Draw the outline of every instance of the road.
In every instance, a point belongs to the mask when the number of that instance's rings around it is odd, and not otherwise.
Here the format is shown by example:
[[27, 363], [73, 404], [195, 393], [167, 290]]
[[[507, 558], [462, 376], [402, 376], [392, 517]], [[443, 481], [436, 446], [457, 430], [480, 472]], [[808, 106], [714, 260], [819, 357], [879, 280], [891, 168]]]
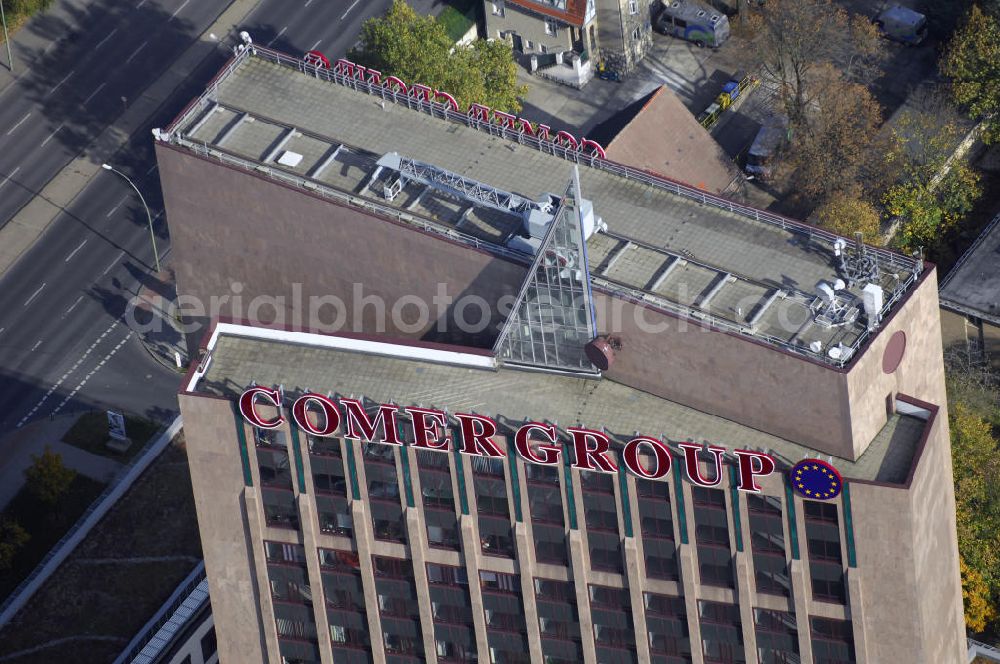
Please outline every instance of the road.
[[[102, 170], [60, 215], [32, 248], [0, 279], [0, 433], [52, 414], [96, 407], [115, 407], [165, 420], [175, 414], [179, 374], [153, 360], [122, 316], [129, 299], [143, 286], [159, 292], [167, 290], [152, 272], [153, 259], [145, 213], [135, 194], [119, 176]], [[222, 12], [229, 0], [139, 0], [119, 10], [120, 3], [91, 4], [109, 20], [82, 23], [73, 34], [39, 56], [32, 73], [0, 95], [0, 223], [5, 222], [122, 111], [122, 98], [139, 94]], [[355, 42], [363, 20], [386, 10], [391, 1], [311, 0], [262, 0], [242, 26], [259, 42], [296, 54], [317, 47], [333, 58], [343, 56]], [[170, 246], [149, 129], [166, 125], [224, 64], [228, 51], [220, 46], [113, 159], [114, 165], [134, 180], [151, 207], [160, 253], [169, 257]], [[436, 3], [426, 0], [418, 8], [429, 11]]]

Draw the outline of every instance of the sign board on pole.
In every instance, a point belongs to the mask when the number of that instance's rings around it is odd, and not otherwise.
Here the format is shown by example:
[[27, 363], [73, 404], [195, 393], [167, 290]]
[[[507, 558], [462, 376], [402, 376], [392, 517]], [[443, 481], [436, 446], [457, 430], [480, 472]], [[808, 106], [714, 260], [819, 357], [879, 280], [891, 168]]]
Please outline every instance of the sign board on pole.
[[123, 414], [119, 412], [109, 410], [107, 413], [109, 428], [109, 434], [111, 438], [122, 441], [127, 440], [125, 428], [125, 422]]

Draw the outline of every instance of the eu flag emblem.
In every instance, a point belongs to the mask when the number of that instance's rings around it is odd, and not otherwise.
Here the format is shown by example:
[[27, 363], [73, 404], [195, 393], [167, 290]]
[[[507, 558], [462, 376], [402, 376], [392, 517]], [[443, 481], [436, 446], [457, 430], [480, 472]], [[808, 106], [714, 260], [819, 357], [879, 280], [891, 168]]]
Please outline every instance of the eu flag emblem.
[[802, 496], [810, 499], [827, 500], [835, 498], [841, 493], [843, 486], [843, 481], [839, 473], [833, 466], [826, 462], [818, 459], [805, 459], [796, 464], [790, 471], [790, 478], [793, 488]]

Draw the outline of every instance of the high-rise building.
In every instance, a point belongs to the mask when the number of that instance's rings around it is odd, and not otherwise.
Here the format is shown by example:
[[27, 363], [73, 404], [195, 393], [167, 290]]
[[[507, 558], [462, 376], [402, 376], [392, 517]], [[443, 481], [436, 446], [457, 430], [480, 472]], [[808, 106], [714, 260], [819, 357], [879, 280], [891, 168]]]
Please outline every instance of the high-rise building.
[[379, 76], [344, 60], [328, 67], [248, 45], [156, 140], [186, 320], [211, 325], [180, 395], [219, 650], [222, 662], [803, 662], [960, 662], [965, 650], [935, 271], [929, 264], [734, 203], [605, 159], [601, 146], [479, 106], [459, 114], [446, 92]]

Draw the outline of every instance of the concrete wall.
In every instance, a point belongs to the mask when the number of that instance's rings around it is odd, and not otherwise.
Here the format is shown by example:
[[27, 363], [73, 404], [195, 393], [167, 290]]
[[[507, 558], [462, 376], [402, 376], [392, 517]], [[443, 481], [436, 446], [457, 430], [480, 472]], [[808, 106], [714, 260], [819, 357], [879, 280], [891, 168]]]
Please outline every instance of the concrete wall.
[[252, 560], [253, 548], [243, 501], [244, 484], [239, 450], [235, 434], [235, 423], [231, 403], [225, 400], [197, 397], [181, 394], [178, 399], [184, 422], [186, 445], [205, 564], [211, 597], [212, 613], [218, 636], [219, 662], [266, 662], [262, 626], [257, 599], [259, 593], [252, 569], [246, 562]]
[[959, 571], [947, 415], [943, 407], [938, 413], [909, 491], [903, 489], [851, 482], [851, 495], [858, 568], [849, 572], [860, 574], [864, 608], [863, 621], [867, 635], [867, 663], [896, 662], [956, 663], [965, 661], [965, 632]]
[[[232, 169], [159, 144], [156, 148], [174, 252], [173, 258], [179, 294], [196, 297], [208, 308], [213, 298], [229, 297], [219, 306], [221, 315], [251, 319], [255, 296], [270, 298], [255, 310], [263, 322], [335, 332], [337, 311], [328, 304], [318, 320], [310, 321], [309, 304], [334, 295], [345, 302], [342, 331], [384, 332], [390, 335], [489, 346], [498, 331], [493, 324], [480, 333], [462, 334], [455, 322], [456, 306], [464, 294], [474, 293], [486, 299], [500, 324], [497, 302], [503, 295], [516, 296], [527, 268], [290, 188], [237, 169]], [[427, 304], [428, 324], [416, 328], [420, 312], [413, 303], [401, 308], [400, 325], [393, 325], [392, 306], [406, 303], [404, 297]], [[355, 300], [356, 284], [362, 284], [361, 298], [375, 296], [385, 302], [386, 316], [379, 316], [376, 305]], [[440, 283], [446, 285], [453, 304], [435, 301]], [[478, 319], [478, 308], [469, 305], [464, 317], [474, 324]], [[238, 305], [232, 285], [235, 281], [241, 284]], [[203, 329], [188, 336], [197, 343], [204, 333]]]
[[[863, 355], [857, 359], [848, 375], [847, 390], [855, 450], [858, 454], [884, 425], [887, 417], [886, 398], [891, 394], [900, 393], [941, 406], [946, 403], [936, 272], [932, 267], [923, 280], [910, 295], [908, 302], [891, 318], [884, 322], [877, 335]], [[883, 371], [883, 359], [889, 340], [898, 332], [902, 332], [906, 339], [905, 353], [899, 366], [892, 374]]]
[[608, 374], [611, 379], [680, 403], [816, 448], [824, 453], [850, 458], [853, 452], [845, 376], [837, 371], [740, 338], [705, 328], [629, 302], [624, 302], [602, 293], [595, 293], [599, 330], [613, 329], [623, 344]]

